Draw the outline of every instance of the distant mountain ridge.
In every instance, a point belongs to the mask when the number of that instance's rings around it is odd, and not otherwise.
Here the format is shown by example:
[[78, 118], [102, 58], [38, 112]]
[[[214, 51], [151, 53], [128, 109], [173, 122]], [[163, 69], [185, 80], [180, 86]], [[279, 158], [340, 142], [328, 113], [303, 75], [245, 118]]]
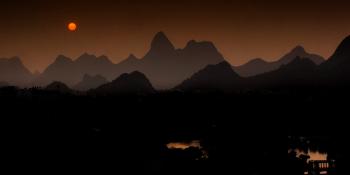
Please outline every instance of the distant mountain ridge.
[[215, 64], [224, 61], [223, 57], [216, 48], [212, 42], [197, 42], [193, 40], [189, 41], [185, 48], [177, 50], [171, 42], [163, 32], [159, 32], [155, 36], [152, 41], [150, 49], [143, 58], [140, 59], [131, 54], [128, 58], [117, 64], [112, 63], [106, 56], [97, 57], [94, 55], [84, 54], [75, 60], [62, 55], [58, 56], [54, 62], [46, 68], [42, 74], [37, 78], [34, 84], [39, 85], [44, 85], [54, 81], [60, 81], [65, 83], [69, 86], [73, 86], [82, 80], [82, 79], [85, 74], [94, 75], [100, 75], [107, 78], [107, 80], [112, 80], [124, 73], [129, 73], [133, 71], [139, 71], [145, 73], [155, 87], [159, 89], [165, 89], [173, 87], [199, 70], [210, 64]]
[[43, 86], [53, 81], [58, 81], [63, 82], [69, 86], [73, 86], [80, 82], [83, 78], [85, 74], [94, 75], [104, 75], [110, 78], [114, 77], [114, 72], [113, 70], [115, 65], [105, 56], [96, 57], [96, 56], [85, 53], [79, 57], [75, 61], [63, 55], [59, 55], [52, 64], [51, 64], [44, 70], [42, 74], [40, 74], [34, 82], [35, 85]]
[[186, 46], [182, 49], [176, 49], [163, 32], [157, 33], [152, 42], [150, 50], [147, 53], [140, 61], [140, 66], [136, 69], [142, 72], [147, 76], [157, 89], [168, 89], [174, 87], [193, 74], [206, 66], [210, 64], [216, 64], [221, 62], [225, 60], [223, 56], [219, 52], [216, 48], [213, 43], [209, 42], [197, 42], [193, 40], [189, 41]]
[[[275, 70], [267, 72], [257, 75], [245, 78], [241, 78], [241, 82], [237, 77], [240, 77], [235, 73], [231, 73], [221, 74], [223, 69], [229, 70], [228, 69], [217, 65], [208, 66], [195, 74], [189, 79], [185, 81], [176, 88], [187, 91], [190, 90], [200, 90], [208, 87], [214, 90], [223, 90], [227, 88], [232, 91], [236, 89], [243, 90], [248, 90], [272, 88], [284, 89], [285, 88], [325, 88], [333, 86], [338, 87], [339, 85], [349, 87], [350, 83], [350, 36], [345, 38], [337, 48], [334, 54], [327, 60], [318, 65], [321, 62], [315, 63], [315, 59], [297, 56], [293, 58], [292, 56], [298, 55], [298, 53], [304, 52], [302, 48], [298, 47], [278, 61], [281, 66]], [[256, 59], [252, 61], [255, 64], [270, 64], [260, 59]], [[224, 80], [224, 86], [220, 83], [220, 79]], [[213, 69], [214, 66], [218, 69]]]
[[[16, 57], [9, 59], [0, 59], [0, 82], [6, 82], [5, 85], [24, 85], [35, 78], [34, 83], [43, 86], [47, 84], [52, 85], [47, 87], [61, 87], [58, 89], [66, 89], [72, 87], [78, 87], [85, 91], [92, 88], [96, 92], [119, 93], [146, 93], [155, 92], [155, 89], [198, 90], [216, 89], [226, 91], [228, 90], [239, 89], [237, 90], [272, 87], [314, 86], [331, 85], [350, 85], [350, 36], [346, 37], [339, 45], [332, 56], [327, 61], [317, 55], [308, 53], [299, 45], [277, 61], [273, 62], [267, 62], [261, 59], [255, 59], [244, 65], [264, 73], [247, 77], [242, 76], [238, 73], [242, 71], [242, 67], [235, 67], [226, 62], [224, 58], [216, 48], [213, 43], [205, 41], [199, 42], [193, 40], [189, 41], [183, 49], [176, 49], [164, 33], [159, 32], [152, 41], [150, 49], [144, 57], [138, 58], [132, 54], [126, 59], [117, 64], [112, 63], [106, 56], [99, 56], [91, 55], [86, 53], [74, 60], [63, 55], [59, 55], [54, 62], [50, 65], [40, 74], [33, 74], [24, 67], [20, 59]], [[298, 55], [305, 55], [308, 57], [303, 57]], [[55, 82], [54, 86], [51, 83]], [[24, 81], [22, 77], [26, 78]]]
[[20, 86], [24, 86], [28, 84], [33, 79], [33, 75], [23, 64], [20, 58], [18, 57], [13, 57], [11, 58], [0, 58], [0, 81], [6, 82], [10, 85]]
[[288, 53], [276, 61], [270, 62], [264, 61], [264, 60], [260, 58], [254, 59], [243, 65], [239, 66], [235, 66], [234, 69], [237, 73], [244, 77], [246, 77], [258, 75], [263, 73], [270, 72], [276, 70], [282, 66], [288, 64], [292, 61], [297, 57], [303, 58], [307, 58], [311, 60], [316, 64], [319, 65], [325, 61], [325, 59], [324, 58], [320, 56], [315, 54], [311, 54], [305, 51], [305, 49], [301, 46], [297, 46]]

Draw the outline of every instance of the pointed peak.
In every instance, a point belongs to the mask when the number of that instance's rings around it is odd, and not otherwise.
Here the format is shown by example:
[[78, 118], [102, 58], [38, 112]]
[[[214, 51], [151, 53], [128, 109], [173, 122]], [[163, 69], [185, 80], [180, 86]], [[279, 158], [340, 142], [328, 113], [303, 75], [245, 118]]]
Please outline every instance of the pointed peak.
[[132, 78], [134, 78], [137, 77], [135, 78], [147, 79], [145, 75], [142, 73], [138, 71], [135, 71], [130, 73], [126, 73], [122, 74], [119, 78], [116, 79]]
[[186, 47], [190, 47], [198, 43], [197, 42], [196, 40], [191, 40], [187, 42]]
[[112, 64], [113, 64], [111, 60], [105, 55], [102, 55], [96, 58], [99, 60], [102, 61]]
[[302, 45], [298, 45], [294, 48], [293, 48], [291, 52], [294, 53], [305, 53], [306, 52], [304, 48], [305, 47], [300, 46]]
[[187, 90], [198, 90], [202, 89], [211, 90], [209, 89], [216, 90], [231, 90], [236, 81], [240, 79], [240, 76], [233, 70], [231, 65], [228, 62], [224, 61], [214, 65], [209, 65], [199, 71], [191, 76], [190, 78], [184, 81], [178, 86], [174, 89]]
[[165, 32], [158, 32], [154, 37], [152, 41], [151, 47], [154, 48], [171, 49], [175, 49], [175, 48], [168, 38], [164, 33]]
[[138, 60], [138, 59], [135, 55], [131, 54], [130, 54], [127, 59], [128, 60]]
[[202, 41], [190, 40], [187, 44], [185, 48], [207, 48], [216, 49], [215, 45], [212, 42], [208, 41]]
[[63, 55], [58, 55], [58, 56], [55, 61], [56, 62], [60, 62], [58, 63], [65, 62], [72, 62], [74, 61], [70, 58]]
[[76, 59], [78, 60], [85, 59], [96, 59], [97, 57], [95, 55], [91, 54], [89, 54], [85, 52], [86, 53], [84, 53], [80, 56]]
[[261, 58], [256, 58], [254, 59], [253, 59], [246, 63], [247, 64], [253, 64], [264, 63], [268, 63], [266, 61]]
[[285, 65], [282, 66], [287, 67], [293, 67], [300, 68], [301, 66], [308, 67], [314, 67], [318, 66], [309, 58], [306, 58], [298, 56], [296, 57], [289, 63]]
[[137, 76], [141, 76], [146, 77], [142, 72], [138, 71], [134, 71], [129, 74], [130, 75]]
[[157, 33], [156, 34], [154, 37], [155, 38], [161, 38], [168, 39], [166, 35], [163, 31], [161, 31]]
[[203, 69], [201, 70], [213, 70], [217, 71], [215, 70], [221, 71], [230, 70], [230, 71], [232, 70], [233, 72], [232, 65], [226, 61], [223, 61], [217, 64], [214, 64], [208, 65]]
[[155, 90], [150, 82], [144, 74], [138, 71], [135, 71], [131, 73], [125, 73], [121, 75], [117, 78], [111, 82], [103, 85], [94, 90], [96, 93], [111, 94], [148, 94], [153, 93], [156, 91]]
[[264, 59], [260, 58], [256, 58], [250, 61], [259, 62], [266, 62]]

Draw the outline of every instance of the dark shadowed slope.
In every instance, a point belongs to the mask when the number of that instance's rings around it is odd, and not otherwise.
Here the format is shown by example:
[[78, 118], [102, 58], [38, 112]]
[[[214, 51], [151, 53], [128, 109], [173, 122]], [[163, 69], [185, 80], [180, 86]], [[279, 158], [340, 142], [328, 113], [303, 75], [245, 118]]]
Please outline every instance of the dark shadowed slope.
[[279, 69], [252, 77], [246, 79], [246, 82], [249, 82], [248, 87], [253, 89], [258, 88], [268, 88], [273, 87], [271, 88], [281, 87], [304, 86], [308, 86], [313, 85], [319, 81], [318, 76], [318, 71], [317, 66], [314, 62], [307, 58], [296, 57], [293, 61], [286, 65], [282, 65]]
[[56, 81], [51, 83], [45, 87], [45, 90], [50, 91], [64, 93], [71, 93], [74, 91], [71, 89], [65, 84], [61, 82]]
[[243, 65], [234, 67], [235, 71], [242, 76], [247, 77], [256, 75], [272, 71], [277, 69], [283, 65], [285, 65], [289, 63], [295, 59], [297, 57], [303, 58], [307, 58], [311, 60], [316, 64], [319, 65], [325, 61], [325, 59], [320, 56], [315, 54], [311, 54], [307, 52], [306, 52], [304, 48], [300, 46], [297, 46], [287, 54], [278, 60], [273, 62], [267, 62], [259, 58], [257, 59], [252, 60], [247, 63]]
[[150, 94], [155, 92], [155, 90], [150, 82], [145, 75], [140, 72], [136, 71], [133, 72], [128, 74], [128, 73], [123, 74], [112, 82], [102, 85], [99, 87], [95, 89], [90, 91], [91, 94], [107, 95], [116, 94], [136, 94], [134, 95]]
[[179, 90], [188, 91], [205, 90], [219, 90], [224, 91], [237, 89], [240, 85], [241, 81], [242, 80], [238, 74], [234, 72], [230, 64], [226, 62], [221, 62], [221, 63], [214, 65], [209, 65], [203, 69], [196, 73], [190, 78], [181, 83], [181, 84], [174, 89]]
[[26, 85], [32, 80], [33, 76], [31, 72], [25, 67], [19, 57], [14, 57], [9, 59], [4, 58], [0, 59], [0, 81], [2, 81], [6, 82], [11, 85], [21, 86], [25, 86]]
[[349, 83], [350, 81], [350, 36], [348, 36], [339, 45], [334, 53], [327, 61], [320, 65], [321, 72], [323, 76], [328, 80], [326, 81], [331, 81], [341, 83]]
[[74, 89], [84, 91], [91, 89], [94, 89], [104, 84], [108, 83], [107, 79], [100, 75], [92, 76], [85, 74], [81, 82], [79, 82], [75, 87], [74, 85]]

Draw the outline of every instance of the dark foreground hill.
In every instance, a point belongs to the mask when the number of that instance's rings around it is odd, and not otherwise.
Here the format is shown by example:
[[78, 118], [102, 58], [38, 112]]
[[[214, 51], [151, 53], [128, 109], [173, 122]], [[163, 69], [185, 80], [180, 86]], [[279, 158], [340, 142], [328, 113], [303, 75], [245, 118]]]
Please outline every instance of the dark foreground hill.
[[113, 95], [120, 94], [118, 95], [133, 94], [138, 95], [147, 94], [151, 94], [156, 92], [152, 85], [145, 75], [141, 72], [135, 71], [136, 72], [127, 73], [123, 74], [111, 82], [109, 83], [104, 84], [100, 86], [95, 89], [89, 91], [89, 94], [102, 95]]
[[[2, 108], [2, 119], [3, 149], [7, 151], [2, 156], [6, 161], [3, 166], [8, 167], [13, 166], [12, 171], [19, 171], [56, 174], [67, 172], [107, 174], [111, 173], [166, 174], [192, 173], [229, 174], [276, 174], [281, 171], [276, 168], [285, 156], [285, 151], [280, 152], [278, 148], [285, 148], [285, 133], [290, 131], [295, 133], [302, 132], [332, 133], [347, 129], [340, 117], [346, 114], [346, 103], [341, 103], [350, 97], [347, 89], [339, 89], [335, 91], [331, 89], [281, 89], [277, 90], [227, 93], [214, 92], [208, 93], [161, 92], [145, 95], [90, 96], [82, 94], [74, 95], [37, 88], [27, 89], [20, 89], [13, 87], [0, 88], [0, 101]], [[167, 149], [168, 143], [179, 144], [192, 143], [200, 143], [200, 146], [183, 150], [179, 149]], [[328, 129], [332, 126], [337, 126], [336, 130]]]

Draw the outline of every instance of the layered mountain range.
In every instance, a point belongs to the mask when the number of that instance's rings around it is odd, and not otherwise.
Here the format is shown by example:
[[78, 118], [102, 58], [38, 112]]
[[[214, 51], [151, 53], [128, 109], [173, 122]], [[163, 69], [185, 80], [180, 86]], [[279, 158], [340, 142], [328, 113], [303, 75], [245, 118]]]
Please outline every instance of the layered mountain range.
[[105, 77], [109, 82], [124, 73], [129, 73], [133, 71], [138, 71], [143, 72], [157, 89], [165, 89], [173, 87], [209, 64], [215, 64], [224, 61], [223, 57], [211, 42], [203, 42], [189, 41], [186, 47], [182, 49], [176, 49], [163, 32], [159, 32], [155, 36], [151, 44], [150, 49], [143, 58], [140, 59], [131, 54], [129, 57], [117, 64], [112, 63], [106, 56], [102, 56], [98, 57], [94, 55], [90, 55], [86, 53], [74, 60], [71, 59], [62, 55], [58, 56], [54, 62], [47, 67], [44, 71], [33, 83], [35, 85], [42, 86], [54, 81], [60, 81], [65, 83], [70, 86], [74, 86], [82, 80], [85, 74], [93, 76], [98, 75]]
[[[189, 79], [185, 81], [177, 87], [177, 89], [184, 90], [200, 90], [204, 89], [219, 90], [226, 90], [228, 87], [230, 90], [239, 89], [244, 90], [270, 88], [288, 88], [299, 87], [304, 88], [329, 87], [350, 86], [350, 36], [343, 40], [334, 53], [328, 60], [324, 61], [319, 57], [313, 54], [309, 55], [311, 57], [301, 57], [294, 53], [305, 53], [301, 47], [298, 47], [278, 61], [280, 63], [284, 60], [286, 62], [276, 69], [262, 73], [257, 75], [244, 78], [240, 76], [234, 71], [235, 67], [227, 67], [228, 63], [224, 62], [219, 64], [208, 66], [194, 75]], [[287, 61], [287, 58], [292, 58]]]
[[319, 65], [325, 61], [326, 60], [322, 57], [316, 54], [312, 54], [307, 52], [302, 46], [297, 46], [288, 53], [277, 60], [276, 61], [268, 62], [260, 58], [257, 58], [250, 61], [240, 66], [235, 66], [234, 69], [237, 73], [244, 77], [248, 77], [253, 76], [272, 71], [276, 70], [282, 66], [288, 64], [293, 61], [296, 57], [305, 58], [312, 60], [315, 64]]
[[[263, 87], [288, 85], [293, 84], [312, 84], [332, 82], [341, 82], [345, 83], [349, 82], [350, 64], [350, 37], [345, 38], [330, 58], [326, 60], [319, 55], [307, 53], [302, 46], [297, 46], [281, 58], [273, 62], [267, 62], [261, 59], [255, 59], [241, 66], [232, 66], [228, 63], [211, 42], [198, 42], [193, 40], [189, 41], [185, 47], [181, 49], [176, 49], [163, 32], [158, 32], [152, 41], [150, 49], [143, 58], [137, 58], [132, 54], [126, 59], [117, 64], [112, 63], [106, 56], [99, 56], [91, 55], [86, 53], [74, 60], [63, 55], [59, 55], [41, 74], [32, 74], [22, 63], [20, 59], [16, 57], [8, 59], [0, 59], [0, 81], [2, 85], [31, 86], [45, 86], [53, 82], [59, 82], [63, 83], [69, 87], [79, 90], [86, 91], [90, 89], [94, 89], [99, 92], [109, 93], [117, 87], [126, 87], [118, 89], [127, 93], [126, 89], [130, 89], [131, 92], [139, 92], [135, 86], [142, 87], [150, 93], [156, 89], [196, 90], [201, 89], [215, 89], [226, 90], [240, 88]], [[127, 83], [129, 80], [134, 82]]]

